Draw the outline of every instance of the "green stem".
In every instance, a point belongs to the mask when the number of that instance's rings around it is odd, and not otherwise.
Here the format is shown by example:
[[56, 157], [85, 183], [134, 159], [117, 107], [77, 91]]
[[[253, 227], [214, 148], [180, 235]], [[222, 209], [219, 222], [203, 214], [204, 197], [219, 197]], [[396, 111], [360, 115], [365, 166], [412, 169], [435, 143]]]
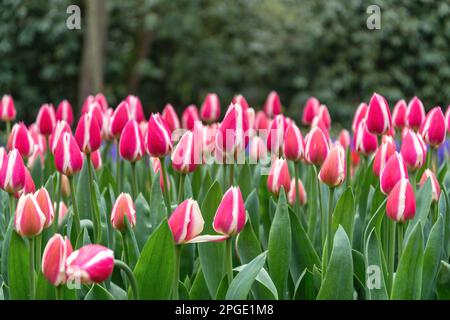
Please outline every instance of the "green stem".
[[102, 233], [100, 222], [100, 215], [97, 200], [96, 192], [94, 187], [93, 178], [92, 166], [91, 155], [89, 154], [87, 155], [88, 175], [88, 179], [89, 191], [91, 198], [91, 206], [93, 217], [92, 215], [92, 220], [94, 224], [95, 236], [95, 241], [96, 243], [100, 243], [101, 239], [101, 231]]
[[118, 191], [119, 193], [122, 192], [122, 186], [120, 185], [121, 181], [120, 176], [121, 178], [121, 164], [119, 152], [119, 145], [118, 140], [115, 141], [116, 147], [116, 177], [118, 181]]
[[[81, 230], [80, 216], [79, 216], [77, 203], [76, 198], [76, 191], [74, 186], [73, 177], [71, 176], [69, 177], [70, 191], [71, 198], [73, 211], [74, 221], [75, 230], [77, 235], [78, 236]], [[72, 239], [75, 240], [77, 239]]]
[[392, 289], [394, 279], [395, 263], [395, 254], [396, 234], [396, 223], [393, 221], [389, 221], [389, 231], [390, 229], [389, 236], [389, 258], [388, 262], [389, 266], [389, 280], [391, 291]]
[[125, 232], [121, 232], [122, 241], [123, 261], [127, 264], [129, 264], [129, 258], [128, 245], [126, 237], [126, 233]]
[[331, 189], [330, 187], [329, 202], [328, 212], [327, 229], [327, 252], [326, 263], [324, 264], [326, 267], [330, 259], [333, 245], [332, 226], [332, 218], [333, 208], [334, 192], [335, 188], [333, 186]]
[[412, 187], [413, 187], [414, 195], [416, 191], [416, 178], [417, 172], [410, 172], [409, 175]]
[[132, 178], [131, 176], [132, 182], [132, 187], [133, 199], [136, 199], [137, 197], [138, 190], [137, 179], [136, 168], [136, 164], [137, 163], [133, 162], [131, 164], [132, 174]]
[[222, 166], [223, 170], [222, 180], [223, 190], [225, 190], [227, 185], [226, 182], [226, 176], [227, 168], [227, 164], [224, 163]]
[[295, 210], [297, 214], [298, 217], [300, 217], [300, 196], [299, 181], [298, 183], [299, 178], [299, 174], [298, 163], [294, 161], [295, 182], [296, 194], [296, 201]]
[[61, 285], [57, 285], [59, 286], [55, 287], [56, 300], [63, 300], [63, 296], [62, 287]]
[[184, 186], [185, 176], [187, 176], [183, 173], [181, 173], [179, 180], [180, 180], [179, 182], [178, 199], [177, 203], [180, 204], [184, 199]]
[[397, 245], [398, 249], [398, 257], [397, 261], [399, 262], [402, 254], [403, 248], [403, 244], [404, 224], [400, 222], [400, 223], [397, 224], [398, 230], [398, 235], [397, 237], [398, 241]]
[[231, 237], [226, 240], [226, 269], [227, 273], [228, 285], [230, 285], [233, 279], [233, 275], [232, 256], [232, 239]]
[[29, 288], [30, 300], [34, 300], [35, 298], [35, 247], [35, 243], [34, 238], [30, 238], [29, 241]]
[[35, 239], [35, 255], [36, 253], [35, 259], [36, 263], [35, 268], [36, 266], [36, 272], [39, 273], [40, 268], [41, 264], [42, 250], [42, 233], [38, 235], [37, 235]]
[[180, 267], [181, 247], [180, 245], [176, 245], [175, 250], [176, 250], [175, 269], [175, 276], [173, 281], [172, 292], [172, 299], [174, 300], [178, 300], [179, 298], [179, 287]]
[[232, 187], [234, 184], [234, 163], [232, 163], [228, 166], [230, 167], [229, 178], [229, 187]]
[[6, 141], [8, 141], [10, 135], [11, 129], [11, 123], [12, 122], [8, 121], [6, 123]]
[[314, 170], [316, 180], [316, 184], [318, 195], [319, 208], [320, 212], [321, 220], [321, 230], [322, 248], [323, 248], [325, 244], [326, 238], [326, 229], [327, 231], [326, 224], [326, 217], [323, 209], [322, 202], [321, 186], [318, 179], [318, 171], [319, 171], [317, 167], [314, 167], [315, 172]]
[[133, 273], [127, 264], [119, 260], [114, 260], [114, 266], [122, 270], [126, 275], [128, 279], [133, 293], [133, 297], [135, 300], [139, 300], [139, 293], [138, 289], [137, 282]]
[[10, 219], [14, 217], [15, 205], [15, 199], [13, 194], [9, 194], [9, 208], [10, 206], [9, 217], [7, 211], [5, 211], [6, 221], [6, 225], [8, 225], [10, 220]]
[[168, 179], [166, 170], [165, 161], [163, 157], [160, 158], [161, 169], [161, 173], [163, 176], [164, 192], [164, 198], [167, 211], [167, 217], [169, 217], [171, 213], [170, 190], [169, 192], [169, 190]]
[[56, 204], [56, 208], [55, 219], [54, 218], [56, 228], [58, 227], [59, 219], [60, 204], [62, 192], [62, 173], [58, 173], [58, 191]]

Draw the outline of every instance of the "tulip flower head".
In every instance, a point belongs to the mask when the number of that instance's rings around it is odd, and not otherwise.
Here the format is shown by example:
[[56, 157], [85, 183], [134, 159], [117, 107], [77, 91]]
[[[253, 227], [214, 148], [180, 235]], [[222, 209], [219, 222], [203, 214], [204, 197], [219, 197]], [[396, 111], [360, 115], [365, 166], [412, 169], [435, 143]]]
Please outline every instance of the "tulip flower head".
[[18, 202], [15, 214], [14, 223], [15, 229], [21, 236], [26, 237], [33, 237], [40, 234], [45, 226], [46, 220], [46, 216], [42, 211], [34, 195], [32, 194], [27, 194], [21, 196]]
[[83, 165], [83, 156], [77, 143], [74, 137], [69, 132], [65, 132], [59, 140], [58, 144], [55, 150], [55, 165], [58, 171], [66, 176], [70, 177], [81, 170]]
[[361, 121], [366, 118], [368, 107], [366, 103], [361, 103], [356, 110], [354, 116], [352, 124], [352, 129], [355, 135]]
[[355, 134], [354, 139], [354, 143], [356, 151], [362, 154], [367, 155], [371, 154], [371, 153], [375, 152], [378, 146], [377, 135], [373, 134], [368, 131], [365, 118], [360, 122]]
[[300, 130], [295, 124], [291, 124], [285, 132], [284, 137], [283, 153], [287, 160], [298, 161], [302, 159], [304, 155], [304, 144], [302, 135]]
[[382, 96], [377, 93], [374, 93], [369, 103], [366, 118], [366, 122], [368, 131], [376, 135], [382, 135], [387, 133], [391, 130], [392, 122], [390, 112], [386, 99]]
[[331, 126], [331, 118], [328, 109], [326, 105], [323, 104], [319, 106], [319, 108], [316, 117], [321, 120], [321, 121], [327, 130], [329, 130]]
[[259, 136], [255, 136], [250, 140], [249, 147], [249, 157], [251, 161], [251, 163], [258, 163], [259, 161], [263, 161], [267, 159], [267, 150], [266, 145], [263, 139]]
[[407, 131], [403, 138], [401, 148], [401, 154], [405, 163], [409, 171], [414, 171], [422, 167], [426, 160], [426, 146], [421, 136], [415, 132], [411, 129], [407, 129]]
[[387, 196], [392, 190], [399, 180], [404, 179], [408, 179], [408, 174], [407, 169], [402, 157], [398, 152], [395, 152], [388, 160], [384, 167], [381, 171], [380, 178], [380, 188], [382, 192]]
[[273, 153], [273, 154], [278, 155], [282, 153], [283, 149], [284, 138], [286, 127], [286, 123], [284, 115], [279, 114], [273, 119], [270, 125], [268, 134], [267, 139], [267, 149]]
[[416, 203], [413, 189], [408, 179], [402, 177], [395, 185], [393, 189], [389, 194], [387, 199], [386, 208], [386, 212], [389, 218], [397, 222], [404, 222], [414, 217], [416, 209]]
[[444, 116], [440, 107], [435, 107], [429, 111], [422, 126], [421, 130], [421, 134], [425, 142], [431, 146], [436, 148], [440, 146], [444, 142], [446, 135], [446, 124]]
[[20, 154], [17, 149], [12, 149], [14, 150], [10, 151], [6, 158], [3, 159], [3, 163], [0, 172], [0, 185], [6, 192], [14, 194], [24, 188], [25, 184], [25, 166], [22, 158]]
[[344, 148], [340, 145], [336, 145], [331, 149], [326, 158], [321, 168], [318, 176], [319, 180], [330, 187], [334, 187], [338, 186], [344, 182], [346, 175], [346, 169], [345, 152]]
[[269, 191], [278, 196], [282, 186], [287, 194], [290, 190], [291, 180], [287, 163], [285, 159], [279, 158], [273, 161], [270, 169], [269, 174], [267, 181], [267, 186]]
[[31, 156], [34, 150], [34, 141], [31, 135], [26, 126], [22, 123], [16, 123], [13, 127], [7, 143], [8, 149], [10, 150], [17, 149], [23, 158], [27, 158]]
[[171, 132], [172, 132], [180, 128], [180, 122], [177, 114], [175, 110], [171, 104], [166, 104], [164, 108], [162, 113], [162, 117], [165, 121], [170, 131]]
[[48, 241], [43, 253], [42, 260], [42, 272], [45, 277], [52, 285], [57, 286], [65, 283], [67, 279], [66, 274], [66, 263], [67, 257], [74, 251], [68, 238], [64, 237], [59, 234], [55, 234]]
[[423, 187], [428, 179], [432, 180], [431, 181], [432, 193], [432, 201], [434, 202], [438, 202], [439, 200], [440, 195], [441, 191], [440, 185], [434, 173], [430, 169], [426, 169], [423, 174], [420, 180], [420, 186]]
[[255, 116], [255, 121], [254, 126], [256, 131], [260, 131], [267, 130], [269, 127], [269, 119], [268, 119], [266, 114], [262, 111], [258, 111]]
[[247, 110], [249, 107], [249, 105], [246, 99], [242, 94], [237, 94], [239, 95], [234, 96], [232, 100], [232, 103], [235, 104], [239, 104], [244, 109], [242, 110]]
[[310, 97], [306, 102], [305, 106], [303, 110], [302, 119], [302, 124], [306, 126], [311, 125], [312, 121], [315, 117], [317, 115], [320, 104], [320, 103], [318, 99], [314, 97]]
[[121, 134], [123, 130], [127, 124], [132, 118], [132, 116], [129, 105], [126, 101], [122, 101], [115, 110], [111, 118], [109, 131], [112, 136], [116, 138], [120, 137]]
[[101, 145], [102, 140], [101, 135], [101, 128], [98, 122], [92, 113], [87, 113], [82, 115], [78, 123], [75, 133], [75, 138], [81, 151], [86, 155], [91, 153], [99, 149]]
[[60, 102], [56, 111], [56, 120], [59, 121], [63, 121], [67, 122], [71, 127], [73, 123], [73, 110], [71, 105], [68, 100], [64, 100]]
[[445, 113], [445, 119], [447, 131], [450, 131], [450, 105], [446, 107], [448, 108], [447, 109]]
[[377, 177], [379, 177], [382, 169], [383, 169], [389, 158], [394, 154], [396, 150], [396, 146], [394, 141], [392, 137], [388, 136], [383, 136], [386, 137], [379, 147], [377, 149], [374, 160], [373, 165], [373, 171]]
[[14, 120], [16, 117], [16, 111], [13, 99], [10, 95], [3, 95], [2, 99], [0, 102], [0, 119], [5, 122], [9, 122]]
[[[295, 204], [297, 200], [297, 196], [296, 194], [297, 190], [296, 188], [295, 179], [292, 179], [290, 189], [288, 194], [288, 198], [289, 204], [293, 205]], [[299, 179], [298, 178], [299, 195], [300, 205], [305, 205], [307, 202], [307, 195], [303, 184], [301, 180]]]
[[63, 133], [67, 132], [72, 133], [71, 129], [69, 125], [66, 121], [62, 120], [63, 121], [58, 121], [54, 130], [49, 139], [49, 147], [52, 153], [54, 154], [59, 141], [63, 134]]
[[132, 95], [128, 95], [125, 101], [128, 103], [129, 109], [133, 119], [139, 123], [140, 123], [146, 120], [145, 117], [141, 101], [138, 96]]
[[305, 137], [305, 159], [308, 163], [313, 164], [317, 166], [321, 165], [325, 160], [327, 156], [328, 152], [328, 148], [329, 148], [327, 139], [325, 135], [322, 130], [318, 127], [314, 127]]
[[156, 157], [161, 158], [171, 153], [172, 147], [172, 143], [170, 135], [170, 131], [165, 122], [163, 118], [158, 114], [152, 114], [148, 123], [147, 137], [145, 142], [147, 151], [152, 157]]
[[220, 107], [220, 103], [218, 95], [214, 93], [209, 93], [205, 98], [200, 110], [200, 115], [202, 120], [207, 123], [212, 123], [218, 120], [220, 116], [221, 109]]
[[200, 119], [197, 107], [194, 105], [190, 105], [183, 111], [182, 116], [182, 127], [188, 130], [193, 130], [194, 128], [195, 122], [200, 121]]
[[281, 113], [281, 104], [279, 96], [277, 92], [275, 91], [271, 91], [267, 97], [267, 98], [264, 105], [264, 111], [269, 118], [272, 118], [277, 115]]
[[120, 138], [119, 149], [120, 155], [122, 158], [131, 162], [135, 162], [141, 159], [145, 155], [145, 150], [144, 139], [142, 135], [137, 121], [133, 120], [128, 122], [128, 123], [123, 130]]
[[195, 140], [194, 133], [190, 131], [186, 131], [174, 149], [171, 156], [172, 164], [173, 169], [178, 172], [185, 174], [195, 171], [195, 170], [200, 162], [199, 147], [200, 142]]
[[338, 143], [343, 146], [344, 149], [346, 149], [350, 147], [351, 143], [351, 137], [349, 131], [345, 129], [342, 129], [339, 134], [338, 139]]
[[244, 203], [241, 192], [239, 187], [231, 186], [224, 195], [218, 208], [215, 215], [213, 223], [213, 227], [216, 232], [226, 235], [230, 237], [239, 233], [244, 227], [246, 220], [246, 213]]
[[52, 104], [43, 104], [40, 109], [37, 116], [36, 123], [40, 133], [46, 136], [50, 135], [53, 131], [53, 130], [56, 125], [56, 117], [54, 108]]
[[35, 193], [36, 189], [33, 179], [29, 170], [25, 167], [25, 184], [23, 189], [17, 193], [15, 195], [16, 198], [21, 198], [19, 197], [23, 194]]
[[136, 215], [135, 206], [133, 202], [132, 198], [129, 194], [121, 193], [117, 199], [112, 210], [111, 217], [110, 221], [112, 226], [116, 229], [120, 231], [124, 231], [126, 227], [125, 218], [127, 218], [129, 222], [131, 227], [134, 228], [136, 224]]
[[407, 112], [407, 105], [405, 101], [406, 100], [400, 99], [396, 104], [394, 108], [392, 116], [393, 126], [396, 128], [403, 129], [406, 125], [407, 127], [407, 116], [406, 118]]
[[419, 130], [423, 123], [425, 119], [425, 110], [423, 104], [419, 98], [415, 96], [409, 103], [407, 109], [406, 115], [407, 125], [412, 129], [415, 131]]
[[44, 228], [48, 228], [52, 223], [54, 219], [54, 210], [53, 203], [47, 190], [43, 187], [37, 191], [34, 195], [39, 206], [41, 210], [45, 217], [45, 221]]

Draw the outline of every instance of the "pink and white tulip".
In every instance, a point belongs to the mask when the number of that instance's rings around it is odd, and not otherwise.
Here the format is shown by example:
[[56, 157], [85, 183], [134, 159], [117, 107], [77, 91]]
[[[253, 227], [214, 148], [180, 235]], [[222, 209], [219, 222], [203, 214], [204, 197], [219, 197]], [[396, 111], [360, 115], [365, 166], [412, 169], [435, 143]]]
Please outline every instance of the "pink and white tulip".
[[121, 193], [117, 199], [113, 207], [110, 220], [111, 224], [115, 229], [120, 231], [124, 231], [126, 227], [125, 218], [128, 220], [131, 227], [134, 228], [136, 224], [136, 212], [134, 203], [132, 198], [129, 194]]
[[338, 186], [344, 182], [346, 175], [346, 171], [345, 150], [341, 145], [337, 145], [331, 149], [322, 165], [322, 166], [318, 175], [320, 181], [330, 187], [334, 187]]
[[73, 124], [73, 120], [74, 120], [72, 107], [68, 100], [65, 100], [61, 101], [57, 108], [56, 113], [56, 120], [59, 121], [63, 121], [67, 122], [71, 127]]
[[24, 164], [23, 160], [20, 154], [17, 149], [12, 149], [14, 150], [10, 151], [6, 158], [3, 159], [3, 163], [0, 172], [0, 185], [2, 189], [11, 194], [18, 192], [25, 187], [25, 172], [26, 168]]
[[380, 188], [382, 192], [386, 195], [388, 195], [399, 181], [403, 179], [408, 179], [408, 172], [405, 164], [401, 155], [396, 151], [388, 160], [384, 167], [381, 171], [380, 178]]
[[429, 111], [422, 126], [421, 130], [421, 134], [425, 142], [432, 147], [436, 148], [443, 144], [445, 140], [447, 128], [446, 129], [446, 124], [444, 116], [440, 107], [435, 107]]
[[231, 186], [224, 195], [216, 212], [213, 223], [213, 227], [216, 232], [226, 235], [230, 237], [237, 234], [241, 232], [246, 222], [246, 212], [241, 192], [239, 187]]
[[160, 158], [170, 154], [173, 146], [171, 139], [171, 134], [169, 129], [163, 118], [158, 114], [152, 114], [148, 123], [147, 137], [145, 142], [147, 151], [152, 157], [156, 157]]
[[46, 221], [46, 216], [42, 211], [34, 195], [32, 194], [27, 194], [21, 196], [18, 202], [15, 214], [14, 221], [15, 230], [23, 237], [33, 237], [39, 235], [42, 231], [45, 225]]
[[407, 108], [408, 108], [406, 103], [405, 100], [401, 99], [396, 104], [393, 110], [392, 117], [393, 125], [395, 128], [402, 129], [406, 126], [407, 126]]
[[82, 153], [74, 137], [69, 132], [65, 132], [59, 140], [58, 144], [55, 150], [55, 165], [58, 171], [63, 174], [69, 177], [73, 176], [77, 172], [81, 171], [83, 164], [84, 158]]
[[386, 212], [389, 218], [397, 222], [404, 222], [414, 217], [416, 209], [416, 203], [413, 189], [408, 179], [402, 177], [396, 184], [392, 191], [388, 196], [386, 206]]
[[53, 131], [53, 130], [56, 125], [56, 117], [54, 108], [52, 104], [43, 104], [40, 109], [37, 116], [36, 123], [40, 133], [46, 136], [50, 135]]
[[381, 144], [377, 149], [374, 160], [373, 165], [373, 171], [377, 177], [379, 177], [381, 173], [382, 170], [386, 164], [388, 160], [396, 151], [396, 146], [394, 141], [392, 137], [388, 136], [384, 136], [385, 138], [384, 140]]
[[406, 117], [408, 126], [415, 131], [419, 130], [421, 127], [425, 119], [425, 109], [422, 102], [419, 98], [415, 96], [412, 99], [409, 103], [407, 109]]
[[366, 118], [366, 122], [368, 131], [376, 135], [381, 135], [386, 134], [390, 131], [392, 124], [391, 116], [389, 108], [386, 99], [378, 93], [374, 93], [369, 103]]
[[267, 186], [269, 191], [275, 195], [279, 195], [281, 188], [284, 188], [285, 192], [288, 193], [290, 189], [291, 183], [291, 179], [288, 166], [286, 160], [282, 158], [278, 158], [273, 161], [269, 173], [267, 181]]
[[305, 137], [305, 160], [310, 164], [318, 166], [322, 164], [325, 160], [327, 156], [329, 148], [328, 141], [325, 135], [322, 130], [318, 127], [314, 127]]
[[202, 120], [207, 123], [211, 123], [215, 122], [219, 119], [221, 111], [220, 105], [220, 101], [218, 95], [214, 93], [209, 93], [205, 98], [204, 102], [202, 104], [200, 111], [200, 115]]
[[296, 161], [303, 159], [304, 155], [304, 143], [302, 135], [300, 130], [295, 124], [291, 124], [286, 130], [284, 136], [284, 140], [283, 151], [284, 155], [287, 160]]
[[0, 119], [5, 122], [9, 122], [15, 120], [16, 116], [16, 111], [14, 103], [12, 96], [4, 94], [0, 103]]
[[196, 106], [192, 104], [185, 108], [185, 109], [182, 114], [182, 127], [188, 130], [193, 130], [194, 128], [195, 122], [200, 121], [199, 113], [197, 108]]
[[440, 185], [434, 173], [430, 169], [426, 169], [423, 174], [420, 180], [420, 186], [423, 187], [428, 179], [432, 180], [431, 181], [432, 193], [432, 201], [434, 202], [438, 202], [440, 197], [441, 191]]
[[82, 115], [78, 123], [75, 133], [75, 138], [81, 151], [87, 155], [99, 149], [101, 145], [102, 140], [101, 135], [101, 128], [92, 113], [87, 113]]
[[34, 145], [34, 141], [30, 133], [25, 125], [21, 122], [22, 123], [16, 123], [13, 127], [7, 143], [7, 145], [9, 150], [17, 149], [23, 158], [27, 158], [31, 156], [33, 152], [35, 147]]
[[314, 97], [310, 97], [306, 102], [302, 115], [302, 124], [306, 126], [310, 125], [317, 114], [319, 109], [320, 103], [318, 99]]
[[44, 250], [42, 258], [42, 272], [45, 277], [52, 285], [57, 286], [66, 283], [67, 278], [66, 275], [66, 263], [67, 257], [74, 251], [68, 238], [64, 237], [59, 234], [54, 234], [48, 241]]
[[120, 138], [119, 147], [119, 152], [121, 157], [126, 160], [131, 162], [135, 162], [141, 159], [145, 154], [145, 150], [144, 139], [139, 128], [137, 121], [133, 120], [128, 122], [128, 123], [123, 130]]
[[271, 91], [267, 97], [264, 106], [264, 111], [269, 118], [272, 118], [277, 115], [281, 113], [281, 104], [279, 96], [277, 92], [275, 91]]
[[427, 149], [422, 137], [411, 129], [407, 129], [407, 131], [403, 138], [401, 148], [401, 154], [405, 163], [406, 163], [408, 170], [413, 171], [417, 170], [423, 166], [426, 160], [426, 155]]

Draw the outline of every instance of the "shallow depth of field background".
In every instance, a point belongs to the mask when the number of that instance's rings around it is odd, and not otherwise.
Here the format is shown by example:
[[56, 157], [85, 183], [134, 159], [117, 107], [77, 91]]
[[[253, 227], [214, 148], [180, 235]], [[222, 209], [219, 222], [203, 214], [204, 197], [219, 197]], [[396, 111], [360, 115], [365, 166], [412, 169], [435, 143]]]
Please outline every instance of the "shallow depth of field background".
[[[45, 102], [57, 104], [64, 98], [68, 98], [78, 113], [85, 95], [103, 91], [113, 107], [129, 93], [140, 95], [147, 113], [162, 110], [165, 103], [170, 102], [179, 110], [191, 103], [199, 105], [207, 92], [218, 92], [224, 110], [235, 93], [243, 93], [252, 107], [260, 108], [268, 92], [273, 89], [279, 92], [286, 114], [297, 120], [307, 96], [314, 95], [329, 107], [334, 122], [348, 127], [354, 109], [360, 101], [367, 101], [375, 90], [385, 95], [392, 107], [397, 99], [419, 96], [427, 109], [435, 105], [446, 108], [450, 100], [450, 1], [414, 0], [381, 1], [345, 0], [234, 0], [226, 1], [204, 0], [97, 0], [93, 1], [67, 0], [0, 0], [0, 94], [9, 93], [14, 97], [19, 119], [29, 122], [33, 121], [40, 105]], [[68, 30], [66, 26], [67, 8], [71, 3], [81, 7], [81, 30]], [[373, 3], [381, 7], [381, 30], [367, 30], [367, 7]], [[99, 40], [92, 41], [91, 35], [97, 35]], [[93, 57], [86, 52], [98, 52]]]

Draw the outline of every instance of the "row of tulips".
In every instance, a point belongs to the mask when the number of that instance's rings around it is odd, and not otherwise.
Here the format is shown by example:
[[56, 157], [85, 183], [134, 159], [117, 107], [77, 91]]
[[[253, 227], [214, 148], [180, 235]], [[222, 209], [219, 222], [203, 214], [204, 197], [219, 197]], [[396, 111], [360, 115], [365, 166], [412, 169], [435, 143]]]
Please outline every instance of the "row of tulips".
[[[440, 107], [434, 107], [427, 114], [421, 100], [415, 96], [408, 104], [403, 100], [397, 102], [392, 115], [386, 99], [378, 93], [373, 94], [368, 104], [362, 102], [355, 111], [351, 133], [344, 129], [333, 140], [332, 121], [327, 107], [312, 96], [305, 104], [300, 126], [283, 114], [279, 95], [274, 91], [269, 94], [261, 112], [251, 108], [243, 95], [235, 95], [220, 122], [221, 110], [219, 97], [213, 93], [207, 95], [199, 111], [194, 104], [185, 108], [180, 121], [174, 108], [169, 104], [146, 120], [139, 97], [130, 95], [112, 110], [103, 94], [88, 97], [82, 105], [80, 119], [76, 123], [71, 105], [66, 99], [55, 108], [50, 104], [42, 104], [34, 124], [15, 123], [16, 112], [12, 96], [4, 95], [0, 105], [0, 119], [6, 123], [5, 146], [0, 148], [1, 268], [0, 297], [12, 299], [374, 299], [447, 299], [450, 274], [450, 203], [447, 191], [447, 158], [439, 162], [438, 150], [445, 142], [450, 119], [450, 107], [444, 115]], [[301, 128], [308, 131], [303, 137]]]

